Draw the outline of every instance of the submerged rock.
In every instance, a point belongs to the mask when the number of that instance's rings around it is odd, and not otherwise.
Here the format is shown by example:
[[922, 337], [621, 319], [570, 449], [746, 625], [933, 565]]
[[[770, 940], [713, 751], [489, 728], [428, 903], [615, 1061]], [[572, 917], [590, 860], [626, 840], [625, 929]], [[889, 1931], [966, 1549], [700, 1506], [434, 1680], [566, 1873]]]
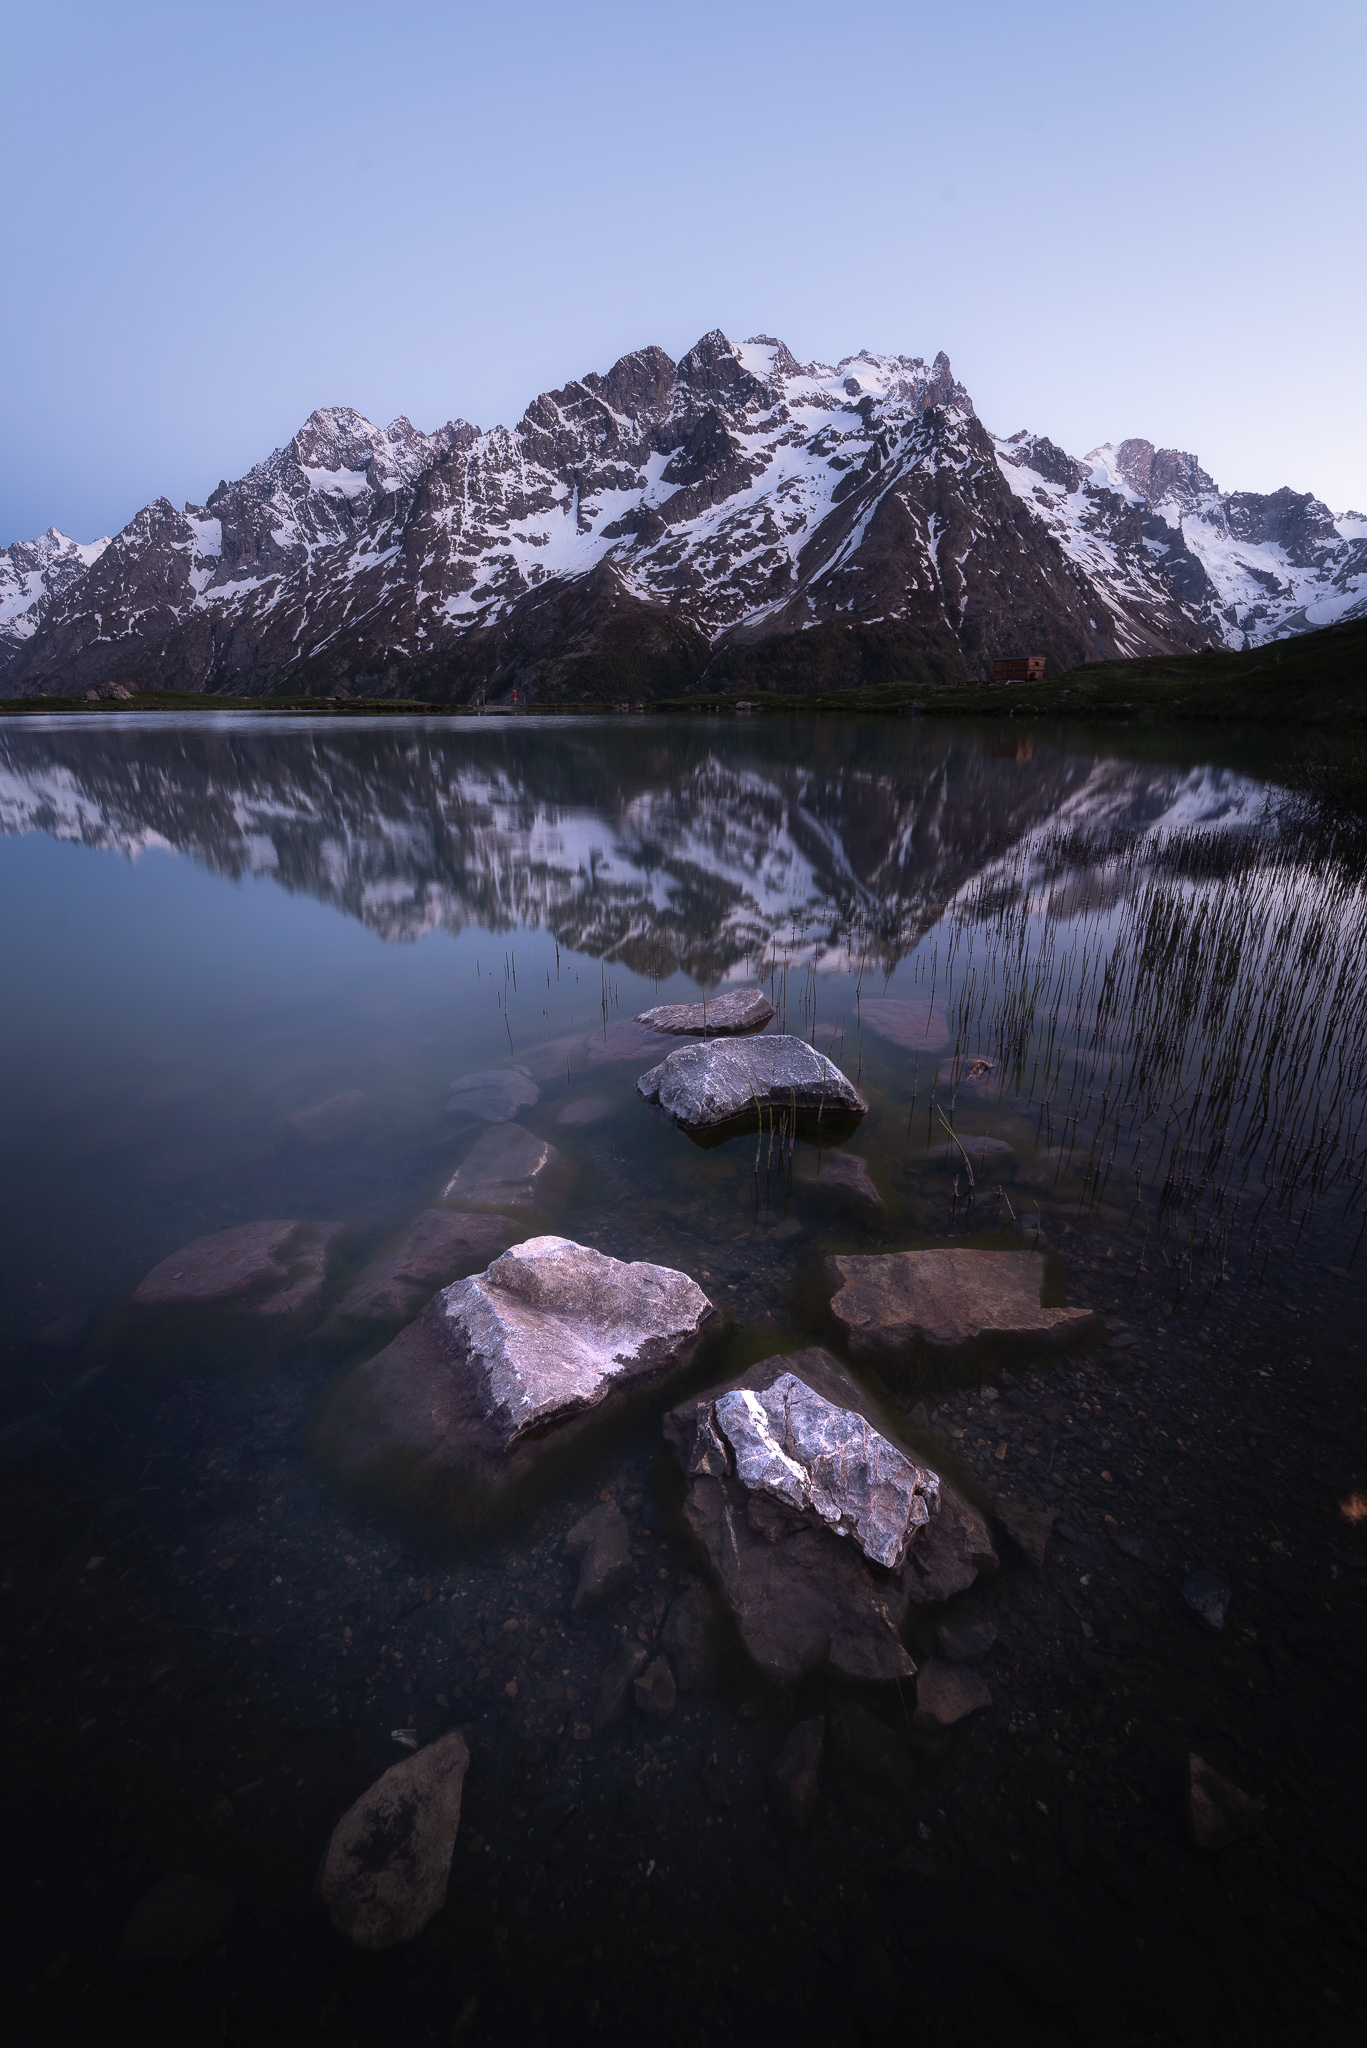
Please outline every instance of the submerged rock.
[[572, 1603], [573, 1612], [579, 1613], [600, 1604], [631, 1577], [632, 1565], [628, 1526], [619, 1508], [611, 1502], [601, 1504], [580, 1519], [565, 1536], [565, 1550], [581, 1559], [579, 1577]]
[[509, 1121], [522, 1109], [534, 1106], [539, 1100], [539, 1089], [524, 1067], [518, 1066], [481, 1071], [465, 1076], [455, 1082], [448, 1093], [446, 1107], [448, 1114], [469, 1118], [493, 1124]]
[[709, 1689], [715, 1676], [714, 1661], [708, 1637], [714, 1606], [713, 1595], [701, 1582], [694, 1580], [678, 1596], [669, 1609], [662, 1626], [660, 1640], [671, 1661], [679, 1690], [701, 1692]]
[[1095, 1312], [1086, 1308], [1041, 1307], [1046, 1261], [1042, 1252], [949, 1248], [863, 1256], [834, 1256], [827, 1263], [838, 1285], [831, 1306], [857, 1353], [903, 1352], [919, 1342], [934, 1348], [958, 1348], [985, 1338], [1010, 1339], [1037, 1346], [1056, 1347], [1099, 1326]]
[[348, 1377], [325, 1427], [325, 1437], [343, 1466], [365, 1464], [390, 1451], [403, 1451], [495, 1481], [510, 1477], [531, 1459], [533, 1444], [587, 1416], [610, 1396], [686, 1364], [715, 1308], [701, 1288], [682, 1272], [645, 1263], [625, 1263], [559, 1236], [528, 1238], [493, 1262], [485, 1272], [445, 1288], [392, 1343]]
[[637, 1708], [647, 1720], [666, 1720], [674, 1711], [677, 1700], [677, 1690], [673, 1674], [666, 1658], [658, 1656], [634, 1679], [634, 1697]]
[[927, 1000], [920, 1001], [891, 998], [875, 998], [862, 1001], [859, 1012], [860, 1020], [871, 1030], [904, 1050], [935, 1056], [949, 1045], [949, 1033], [942, 1009], [934, 1006]]
[[363, 1320], [396, 1320], [414, 1315], [437, 1287], [453, 1281], [463, 1268], [486, 1265], [516, 1237], [516, 1226], [499, 1217], [426, 1209], [416, 1218], [396, 1244], [366, 1265], [339, 1305], [337, 1315]]
[[444, 1904], [460, 1815], [463, 1784], [470, 1758], [462, 1736], [453, 1731], [390, 1768], [344, 1815], [332, 1833], [319, 1873], [318, 1894], [337, 1932], [364, 1950], [379, 1951], [416, 1936]]
[[803, 1180], [813, 1179], [816, 1185], [850, 1198], [878, 1211], [883, 1209], [883, 1201], [863, 1160], [855, 1155], [841, 1151], [825, 1151], [820, 1154], [815, 1169], [803, 1173]]
[[1260, 1822], [1262, 1809], [1260, 1803], [1217, 1773], [1203, 1758], [1191, 1752], [1188, 1759], [1184, 1804], [1184, 1817], [1189, 1835], [1195, 1846], [1204, 1850], [1218, 1850], [1252, 1834]]
[[996, 1641], [998, 1632], [995, 1623], [984, 1616], [946, 1621], [936, 1628], [936, 1643], [942, 1657], [952, 1664], [971, 1663], [986, 1655]]
[[1000, 1165], [1013, 1155], [1013, 1148], [1005, 1140], [964, 1133], [958, 1143], [948, 1140], [930, 1146], [925, 1157], [963, 1169], [965, 1153], [969, 1164], [974, 1170], [988, 1171], [991, 1161]]
[[564, 1106], [556, 1117], [557, 1124], [564, 1127], [581, 1127], [600, 1122], [612, 1114], [614, 1106], [609, 1098], [599, 1095], [582, 1096]]
[[631, 1698], [635, 1683], [647, 1664], [648, 1652], [624, 1633], [619, 1638], [612, 1657], [601, 1674], [592, 1723], [594, 1733], [599, 1733], [621, 1719]]
[[348, 1134], [357, 1128], [365, 1102], [364, 1092], [353, 1088], [288, 1116], [287, 1121], [298, 1133], [312, 1143], [322, 1143]]
[[568, 1163], [554, 1146], [514, 1123], [493, 1126], [478, 1137], [443, 1191], [442, 1200], [470, 1208], [531, 1208], [541, 1199], [551, 1183], [566, 1169]]
[[770, 1772], [781, 1802], [796, 1827], [804, 1827], [814, 1809], [819, 1793], [819, 1770], [825, 1747], [825, 1719], [820, 1715], [795, 1724]]
[[666, 1415], [665, 1432], [690, 1480], [684, 1513], [708, 1555], [750, 1656], [770, 1676], [785, 1682], [828, 1663], [858, 1680], [883, 1681], [915, 1674], [899, 1630], [912, 1603], [950, 1597], [997, 1563], [980, 1516], [882, 1432], [862, 1391], [830, 1353], [814, 1349], [766, 1360], [728, 1387], [692, 1397]]
[[155, 1266], [132, 1293], [132, 1304], [141, 1308], [229, 1305], [263, 1316], [290, 1316], [315, 1306], [324, 1285], [329, 1247], [342, 1225], [277, 1219], [233, 1227], [193, 1241]]
[[775, 1014], [772, 1005], [759, 989], [728, 991], [709, 1001], [690, 1004], [674, 1004], [659, 1006], [637, 1016], [636, 1023], [656, 1032], [675, 1035], [722, 1036], [757, 1031], [770, 1022]]
[[1216, 1632], [1222, 1629], [1233, 1597], [1231, 1588], [1207, 1570], [1202, 1569], [1191, 1573], [1181, 1586], [1180, 1596], [1189, 1613], [1206, 1628]]
[[913, 1724], [922, 1733], [942, 1733], [971, 1714], [991, 1704], [992, 1695], [981, 1675], [961, 1665], [930, 1659], [918, 1676], [916, 1686], [917, 1703]]
[[1009, 1537], [1037, 1568], [1043, 1566], [1046, 1549], [1054, 1524], [1059, 1518], [1058, 1509], [1029, 1503], [1010, 1495], [1000, 1495], [993, 1503], [996, 1516]]
[[579, 1042], [581, 1052], [586, 1051], [590, 1064], [609, 1064], [620, 1060], [650, 1057], [659, 1051], [659, 1037], [647, 1027], [633, 1020], [624, 1020], [608, 1024], [600, 1031]]
[[802, 1039], [785, 1033], [742, 1041], [717, 1040], [681, 1047], [638, 1079], [637, 1091], [678, 1126], [692, 1132], [713, 1129], [767, 1112], [797, 1114], [805, 1121], [828, 1116], [833, 1123], [864, 1115], [869, 1105], [836, 1065]]
[[164, 1878], [137, 1903], [124, 1926], [117, 1958], [126, 1966], [159, 1961], [187, 1961], [224, 1934], [231, 1918], [237, 1889], [229, 1878], [175, 1872]]

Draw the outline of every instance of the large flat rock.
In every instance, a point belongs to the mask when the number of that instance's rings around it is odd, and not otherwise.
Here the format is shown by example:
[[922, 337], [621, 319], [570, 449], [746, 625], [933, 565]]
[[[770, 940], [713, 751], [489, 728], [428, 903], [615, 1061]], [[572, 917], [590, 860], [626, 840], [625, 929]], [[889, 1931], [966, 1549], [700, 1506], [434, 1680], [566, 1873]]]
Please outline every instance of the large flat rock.
[[514, 1066], [476, 1072], [465, 1076], [453, 1083], [447, 1097], [446, 1109], [449, 1114], [494, 1124], [512, 1120], [522, 1109], [534, 1106], [539, 1100], [539, 1088], [524, 1067]]
[[797, 1113], [804, 1121], [827, 1116], [833, 1124], [866, 1114], [868, 1104], [837, 1066], [800, 1037], [778, 1033], [744, 1041], [718, 1040], [683, 1046], [638, 1079], [637, 1091], [682, 1129], [700, 1132], [750, 1120], [752, 1127], [759, 1113]]
[[1034, 1346], [1056, 1347], [1099, 1325], [1092, 1309], [1041, 1306], [1046, 1260], [1041, 1252], [945, 1248], [866, 1256], [835, 1256], [828, 1260], [828, 1271], [837, 1284], [831, 1306], [856, 1354], [902, 1353], [920, 1342], [933, 1348], [959, 1348], [984, 1339], [1011, 1339]]
[[748, 1033], [760, 1030], [771, 1021], [775, 1013], [772, 1005], [759, 989], [730, 990], [713, 999], [700, 1003], [661, 1005], [637, 1016], [636, 1023], [659, 1033], [706, 1038]]
[[330, 1839], [318, 1874], [318, 1895], [336, 1931], [362, 1949], [378, 1952], [418, 1935], [444, 1904], [460, 1817], [463, 1785], [470, 1758], [462, 1735], [452, 1731], [386, 1771], [339, 1820]]
[[478, 1137], [443, 1190], [442, 1199], [466, 1209], [533, 1209], [557, 1179], [565, 1177], [569, 1164], [557, 1148], [518, 1124], [505, 1123], [493, 1125]]
[[689, 1398], [667, 1414], [663, 1427], [690, 1482], [684, 1512], [707, 1555], [751, 1657], [769, 1676], [787, 1682], [828, 1663], [857, 1680], [886, 1681], [915, 1673], [899, 1632], [911, 1605], [961, 1591], [997, 1562], [980, 1516], [890, 1436], [848, 1370], [827, 1352], [815, 1348], [767, 1359], [727, 1385]]
[[484, 1267], [515, 1240], [518, 1226], [498, 1216], [425, 1209], [407, 1228], [398, 1241], [366, 1265], [338, 1306], [337, 1315], [362, 1320], [389, 1321], [412, 1318], [437, 1288], [449, 1283], [473, 1267]]
[[138, 1308], [175, 1308], [229, 1306], [267, 1317], [289, 1317], [316, 1307], [325, 1281], [329, 1246], [342, 1228], [341, 1224], [274, 1219], [236, 1226], [192, 1241], [156, 1265], [136, 1287], [130, 1300]]
[[361, 1467], [396, 1451], [468, 1472], [497, 1484], [524, 1469], [539, 1448], [588, 1418], [610, 1398], [686, 1364], [716, 1310], [701, 1288], [679, 1271], [642, 1262], [625, 1263], [561, 1237], [543, 1236], [526, 1240], [494, 1261], [486, 1271], [444, 1289], [392, 1343], [347, 1378], [323, 1430], [331, 1452], [344, 1467]]

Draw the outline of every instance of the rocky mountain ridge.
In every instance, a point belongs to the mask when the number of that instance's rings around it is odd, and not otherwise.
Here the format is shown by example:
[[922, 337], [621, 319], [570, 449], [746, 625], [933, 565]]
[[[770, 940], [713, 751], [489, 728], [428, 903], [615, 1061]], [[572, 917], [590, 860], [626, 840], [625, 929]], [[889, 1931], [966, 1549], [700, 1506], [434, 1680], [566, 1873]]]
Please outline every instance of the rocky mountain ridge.
[[1059, 669], [1090, 659], [1236, 645], [1367, 611], [1367, 518], [1338, 519], [1308, 493], [1221, 494], [1193, 457], [1130, 440], [1078, 460], [1038, 435], [991, 436], [947, 361], [860, 353], [833, 366], [800, 363], [772, 336], [736, 345], [714, 330], [677, 362], [649, 347], [534, 400], [515, 429], [480, 430], [461, 419], [424, 434], [403, 418], [379, 429], [349, 407], [317, 410], [289, 444], [197, 506], [154, 501], [113, 538], [81, 547], [55, 532], [0, 552], [0, 693], [25, 696], [161, 688], [250, 695], [339, 693], [467, 701], [578, 701], [683, 694], [695, 688], [977, 680], [996, 656], [1043, 651]]

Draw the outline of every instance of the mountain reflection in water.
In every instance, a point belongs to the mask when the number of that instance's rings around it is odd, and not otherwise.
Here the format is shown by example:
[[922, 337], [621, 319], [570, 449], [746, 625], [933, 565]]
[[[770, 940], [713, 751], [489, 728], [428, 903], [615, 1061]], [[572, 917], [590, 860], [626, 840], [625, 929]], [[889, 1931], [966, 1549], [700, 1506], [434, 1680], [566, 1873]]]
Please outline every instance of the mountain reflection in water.
[[133, 717], [92, 724], [18, 725], [0, 732], [0, 832], [36, 832], [129, 854], [168, 846], [227, 876], [265, 875], [341, 909], [390, 942], [409, 943], [434, 930], [547, 928], [564, 946], [657, 978], [681, 969], [705, 985], [768, 958], [776, 941], [809, 934], [798, 955], [834, 965], [852, 928], [889, 968], [923, 935], [981, 864], [1048, 821], [1125, 828], [1242, 815], [1256, 787], [1236, 772], [1126, 761], [1059, 745], [983, 738], [916, 721], [733, 727], [695, 718], [614, 724], [576, 720], [346, 723], [210, 718], [171, 727]]

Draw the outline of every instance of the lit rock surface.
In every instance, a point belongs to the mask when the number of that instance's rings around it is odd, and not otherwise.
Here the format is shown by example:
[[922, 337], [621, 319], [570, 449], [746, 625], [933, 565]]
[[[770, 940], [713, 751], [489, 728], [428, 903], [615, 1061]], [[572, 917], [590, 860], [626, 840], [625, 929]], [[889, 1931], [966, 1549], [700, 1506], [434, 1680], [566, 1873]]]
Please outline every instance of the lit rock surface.
[[[887, 1438], [862, 1390], [831, 1354], [815, 1348], [761, 1362], [728, 1387], [693, 1396], [666, 1415], [664, 1430], [690, 1482], [684, 1514], [706, 1551], [750, 1655], [768, 1676], [787, 1682], [828, 1663], [850, 1677], [879, 1683], [915, 1674], [899, 1633], [911, 1605], [950, 1598], [997, 1564], [982, 1517]], [[913, 1529], [896, 1568], [878, 1564], [811, 1505], [799, 1506], [805, 1488], [763, 1445], [751, 1405], [729, 1397], [753, 1394], [762, 1415], [801, 1413], [803, 1427], [789, 1439], [813, 1451], [830, 1448], [828, 1409], [851, 1417], [839, 1430], [858, 1453], [827, 1475], [816, 1456], [819, 1483], [849, 1489], [849, 1498], [869, 1497], [867, 1443], [874, 1438], [924, 1478], [920, 1493], [894, 1492], [878, 1502], [887, 1530], [891, 1503], [912, 1520], [917, 1499], [930, 1515]], [[724, 1402], [755, 1479], [762, 1473], [790, 1489], [786, 1498], [762, 1484], [748, 1485], [718, 1412]], [[807, 1391], [799, 1398], [781, 1382], [799, 1382]], [[884, 1554], [897, 1554], [885, 1532]]]
[[584, 1419], [610, 1396], [685, 1364], [715, 1311], [704, 1291], [682, 1272], [642, 1262], [627, 1264], [558, 1236], [531, 1237], [494, 1261], [486, 1271], [443, 1290], [393, 1342], [344, 1381], [324, 1429], [325, 1440], [343, 1466], [362, 1465], [389, 1452], [404, 1452], [496, 1482], [522, 1470], [545, 1435]]
[[140, 1308], [230, 1305], [264, 1316], [287, 1316], [305, 1311], [317, 1304], [324, 1283], [329, 1247], [342, 1225], [277, 1219], [238, 1226], [194, 1240], [153, 1268], [133, 1292], [132, 1303]]
[[982, 1338], [1008, 1338], [1052, 1348], [1099, 1325], [1092, 1309], [1040, 1306], [1046, 1259], [1040, 1252], [949, 1248], [868, 1256], [835, 1256], [827, 1264], [838, 1285], [831, 1304], [856, 1353], [900, 1352], [919, 1342], [935, 1348], [962, 1347]]
[[507, 1247], [516, 1234], [516, 1226], [500, 1217], [427, 1209], [416, 1218], [396, 1244], [368, 1264], [340, 1302], [337, 1313], [344, 1317], [373, 1320], [397, 1320], [415, 1315], [436, 1288], [452, 1282], [463, 1268], [485, 1265]]
[[363, 1950], [380, 1951], [418, 1935], [444, 1903], [460, 1816], [463, 1784], [470, 1758], [463, 1738], [452, 1731], [389, 1769], [344, 1815], [333, 1831], [319, 1874], [318, 1894], [337, 1932]]
[[834, 1122], [867, 1113], [867, 1103], [835, 1064], [795, 1035], [777, 1034], [740, 1042], [719, 1040], [681, 1047], [637, 1080], [637, 1091], [676, 1124], [689, 1131], [706, 1130], [756, 1116], [757, 1111], [796, 1111], [804, 1118], [826, 1115]]
[[720, 1397], [713, 1408], [715, 1423], [734, 1453], [736, 1474], [749, 1492], [760, 1488], [799, 1512], [810, 1509], [836, 1534], [852, 1537], [867, 1557], [889, 1568], [901, 1566], [909, 1541], [938, 1507], [939, 1477], [910, 1460], [855, 1411], [836, 1406], [791, 1373], [783, 1373], [761, 1393], [739, 1388]]
[[662, 1005], [638, 1015], [634, 1022], [660, 1033], [701, 1037], [722, 1036], [758, 1031], [774, 1017], [773, 1006], [759, 989], [727, 992], [704, 1003]]
[[549, 1186], [568, 1166], [563, 1156], [552, 1145], [516, 1124], [499, 1124], [480, 1134], [443, 1191], [442, 1200], [474, 1208], [533, 1208]]
[[511, 1120], [522, 1109], [534, 1106], [539, 1101], [539, 1089], [528, 1073], [520, 1066], [478, 1072], [461, 1078], [453, 1084], [448, 1094], [446, 1107], [447, 1113], [495, 1124]]

